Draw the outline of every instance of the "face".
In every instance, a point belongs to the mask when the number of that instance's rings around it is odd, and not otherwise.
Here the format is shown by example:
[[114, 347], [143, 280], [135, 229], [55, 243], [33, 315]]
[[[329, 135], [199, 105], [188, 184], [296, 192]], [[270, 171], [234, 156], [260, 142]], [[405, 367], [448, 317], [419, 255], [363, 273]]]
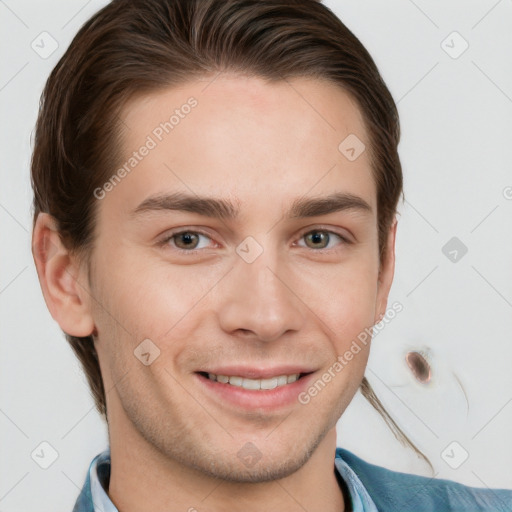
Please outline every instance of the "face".
[[97, 240], [92, 257], [91, 308], [97, 332], [95, 342], [105, 383], [110, 430], [150, 444], [158, 453], [204, 473], [233, 481], [262, 481], [284, 477], [303, 465], [335, 424], [357, 390], [367, 362], [369, 345], [362, 345], [349, 361], [344, 356], [360, 333], [373, 325], [384, 311], [392, 273], [388, 267], [379, 269], [376, 192], [367, 150], [351, 160], [337, 147], [351, 133], [369, 147], [360, 111], [345, 92], [333, 85], [303, 78], [269, 84], [260, 79], [227, 75], [203, 80], [135, 99], [123, 111], [125, 170], [98, 192]]

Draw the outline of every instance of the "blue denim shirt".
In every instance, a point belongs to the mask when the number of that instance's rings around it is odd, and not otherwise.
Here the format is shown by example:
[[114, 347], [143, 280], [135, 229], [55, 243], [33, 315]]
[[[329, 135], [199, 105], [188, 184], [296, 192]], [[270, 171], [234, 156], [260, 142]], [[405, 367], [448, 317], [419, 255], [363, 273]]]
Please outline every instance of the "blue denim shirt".
[[[346, 509], [357, 512], [512, 512], [512, 490], [477, 488], [467, 486], [445, 479], [436, 479], [392, 471], [366, 462], [347, 450], [337, 447], [334, 463], [334, 470], [346, 485], [350, 502], [346, 504]], [[83, 488], [72, 512], [119, 512], [107, 494], [110, 475], [110, 453], [108, 449], [95, 457], [90, 465]]]

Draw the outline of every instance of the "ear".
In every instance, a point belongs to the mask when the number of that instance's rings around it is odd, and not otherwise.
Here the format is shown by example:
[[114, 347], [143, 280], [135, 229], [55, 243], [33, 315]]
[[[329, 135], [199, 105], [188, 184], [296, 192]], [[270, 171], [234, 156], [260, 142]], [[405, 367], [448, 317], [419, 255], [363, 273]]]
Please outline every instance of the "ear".
[[377, 296], [375, 316], [374, 322], [377, 323], [382, 319], [386, 311], [389, 292], [393, 281], [395, 266], [395, 246], [397, 223], [396, 216], [389, 230], [386, 243], [386, 251], [384, 260], [381, 264], [379, 272]]
[[52, 316], [57, 322], [65, 333], [78, 337], [85, 337], [91, 335], [94, 330], [94, 324], [90, 309], [90, 296], [86, 276], [81, 274], [77, 264], [61, 241], [55, 219], [47, 213], [40, 213], [37, 218], [32, 235], [32, 252], [45, 302]]

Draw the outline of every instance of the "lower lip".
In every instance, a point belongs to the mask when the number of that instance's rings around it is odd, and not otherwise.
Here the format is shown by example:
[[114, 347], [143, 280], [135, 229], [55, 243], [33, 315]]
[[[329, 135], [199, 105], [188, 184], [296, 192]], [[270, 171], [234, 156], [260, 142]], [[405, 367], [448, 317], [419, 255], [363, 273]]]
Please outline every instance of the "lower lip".
[[307, 374], [292, 383], [269, 390], [251, 390], [225, 383], [214, 381], [196, 372], [195, 376], [207, 392], [214, 395], [216, 399], [220, 398], [223, 402], [227, 402], [239, 408], [250, 410], [260, 409], [267, 411], [283, 408], [295, 403], [300, 403], [297, 396], [308, 387], [315, 373]]

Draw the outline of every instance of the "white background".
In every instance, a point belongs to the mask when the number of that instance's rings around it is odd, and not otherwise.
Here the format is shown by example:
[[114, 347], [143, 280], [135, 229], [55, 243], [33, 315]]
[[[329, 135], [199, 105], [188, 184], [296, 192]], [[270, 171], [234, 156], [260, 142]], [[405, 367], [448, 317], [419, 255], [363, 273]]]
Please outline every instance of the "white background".
[[[399, 301], [404, 309], [375, 337], [366, 375], [388, 410], [405, 432], [432, 461], [436, 477], [456, 480], [471, 486], [512, 488], [512, 240], [512, 2], [508, 0], [431, 2], [417, 0], [353, 1], [325, 1], [357, 36], [373, 56], [399, 107], [402, 130], [400, 152], [404, 173], [406, 202], [400, 205], [396, 274], [389, 302]], [[32, 133], [43, 83], [81, 25], [106, 2], [80, 0], [26, 1], [0, 0], [1, 52], [0, 103], [2, 109], [0, 213], [0, 339], [2, 356], [0, 360], [1, 397], [0, 418], [0, 512], [72, 510], [92, 458], [107, 446], [106, 427], [95, 410], [82, 369], [44, 304], [31, 254], [31, 194], [29, 171]], [[400, 445], [380, 418], [358, 393], [338, 426], [338, 443], [366, 460], [396, 470], [431, 475], [427, 466], [410, 450]], [[426, 386], [416, 381], [404, 361], [406, 351], [423, 351], [431, 361], [433, 379]], [[30, 455], [42, 441], [52, 444], [59, 457], [48, 469], [39, 468]], [[49, 32], [59, 45], [54, 54], [43, 60], [30, 46], [43, 30]], [[456, 263], [444, 256], [442, 247], [455, 236], [469, 249]], [[449, 465], [444, 449], [454, 441], [458, 443], [450, 454], [452, 467], [466, 450], [469, 458], [455, 470]], [[457, 31], [470, 47], [457, 58], [452, 58], [465, 44], [452, 32]]]

